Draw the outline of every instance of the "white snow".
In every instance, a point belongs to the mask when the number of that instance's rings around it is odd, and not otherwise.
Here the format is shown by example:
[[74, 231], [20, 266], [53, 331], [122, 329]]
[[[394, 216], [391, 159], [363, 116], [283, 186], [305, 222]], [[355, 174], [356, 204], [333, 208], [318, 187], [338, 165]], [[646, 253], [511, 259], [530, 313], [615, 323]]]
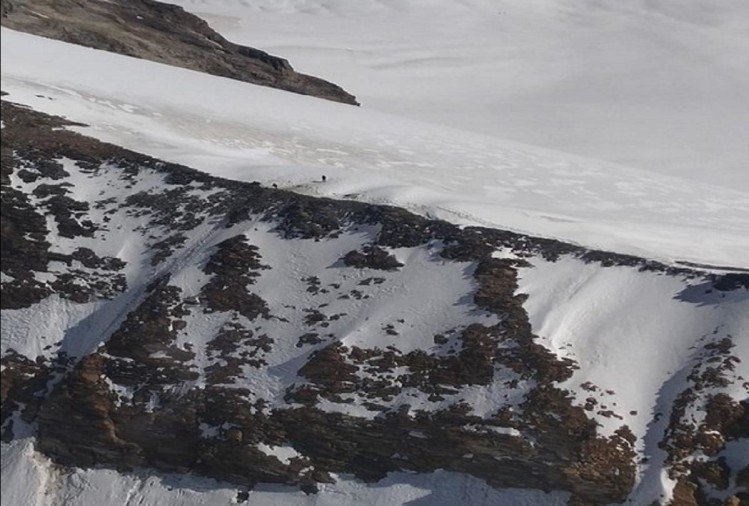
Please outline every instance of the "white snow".
[[488, 426], [477, 427], [472, 425], [468, 425], [464, 427], [469, 431], [480, 432], [492, 432], [497, 434], [513, 436], [514, 437], [519, 437], [523, 434], [518, 430], [511, 427], [501, 427], [486, 425]]
[[[126, 261], [126, 266], [121, 272], [126, 276], [128, 291], [110, 300], [102, 299], [86, 303], [74, 303], [55, 295], [44, 299], [32, 307], [3, 311], [2, 352], [12, 349], [32, 359], [41, 356], [52, 357], [62, 350], [74, 357], [80, 357], [94, 350], [114, 331], [125, 316], [141, 298], [145, 284], [160, 274], [166, 267], [181, 273], [183, 269], [194, 268], [193, 251], [210, 236], [214, 225], [208, 222], [196, 228], [174, 260], [178, 265], [168, 264], [159, 268], [150, 265], [144, 232], [148, 227], [148, 217], [130, 215], [127, 209], [120, 209], [109, 215], [111, 222], [94, 233], [92, 237], [65, 238], [59, 235], [55, 219], [49, 213], [47, 217], [48, 233], [46, 239], [50, 244], [50, 250], [58, 253], [69, 254], [80, 247], [91, 248], [99, 257], [110, 256]], [[99, 170], [93, 173], [86, 173], [71, 160], [58, 160], [69, 174], [62, 182], [69, 184], [70, 197], [91, 204], [88, 213], [101, 224], [103, 211], [94, 206], [94, 201], [112, 198], [122, 203], [128, 195], [157, 188], [166, 188], [161, 175], [145, 170], [137, 182], [123, 191], [122, 172], [118, 170]], [[14, 174], [11, 178], [11, 184], [28, 195], [33, 206], [45, 200], [34, 196], [32, 192], [38, 185], [51, 183], [47, 178], [39, 178], [31, 183], [25, 183]], [[66, 272], [70, 269], [64, 263], [49, 262], [49, 272], [35, 273], [39, 281], [50, 281], [60, 272]], [[75, 261], [72, 267], [80, 267]]]
[[303, 457], [293, 447], [285, 445], [283, 446], [274, 446], [263, 443], [259, 443], [257, 446], [259, 450], [267, 455], [276, 457], [281, 463], [288, 465], [293, 458]]
[[201, 16], [227, 38], [285, 57], [299, 70], [329, 79], [357, 95], [363, 107], [638, 167], [660, 174], [677, 175], [708, 183], [747, 189], [746, 164], [749, 154], [746, 133], [749, 129], [749, 36], [749, 4], [743, 0], [624, 0], [252, 0], [175, 0], [179, 4]]
[[[589, 246], [669, 260], [682, 260], [732, 266], [749, 266], [749, 191], [740, 185], [732, 189], [584, 158], [462, 130], [279, 91], [2, 29], [3, 89], [11, 94], [9, 99], [92, 125], [84, 132], [164, 159], [181, 162], [222, 177], [273, 182], [301, 192], [400, 205], [416, 212], [460, 223], [481, 224], [561, 238]], [[318, 182], [322, 173], [328, 175], [328, 183]]]
[[[413, 248], [396, 249], [391, 251], [404, 265], [396, 272], [367, 269], [350, 269], [341, 276], [342, 256], [375, 238], [377, 227], [360, 226], [345, 231], [336, 240], [284, 239], [274, 232], [275, 223], [256, 220], [218, 230], [202, 241], [203, 253], [189, 262], [181, 261], [171, 280], [172, 284], [182, 289], [184, 297], [193, 297], [210, 278], [199, 270], [214, 250], [213, 246], [230, 237], [243, 234], [248, 244], [258, 247], [261, 263], [271, 269], [261, 270], [248, 290], [260, 294], [267, 303], [272, 319], [259, 318], [253, 321], [227, 312], [206, 314], [198, 310], [183, 318], [187, 325], [179, 332], [175, 344], [182, 349], [189, 343], [196, 357], [188, 363], [202, 374], [196, 385], [203, 385], [203, 370], [213, 362], [206, 352], [207, 343], [213, 339], [223, 324], [231, 320], [252, 331], [255, 336], [266, 335], [273, 339], [272, 350], [262, 356], [268, 365], [260, 368], [245, 367], [241, 377], [230, 384], [249, 389], [253, 398], [263, 398], [271, 405], [287, 405], [283, 399], [289, 385], [306, 382], [296, 373], [312, 351], [324, 345], [297, 347], [298, 337], [307, 332], [317, 332], [327, 345], [334, 342], [325, 336], [334, 335], [336, 341], [348, 347], [356, 346], [367, 349], [393, 346], [405, 354], [416, 349], [434, 349], [434, 334], [457, 332], [465, 326], [476, 321], [488, 326], [496, 324], [499, 318], [476, 308], [469, 296], [476, 288], [472, 275], [473, 263], [449, 262], [439, 257], [440, 243], [429, 249]], [[427, 401], [425, 393], [407, 388], [388, 404], [396, 406], [404, 402], [427, 409], [433, 409], [442, 404]], [[353, 403], [332, 403], [323, 401], [321, 408], [371, 418], [378, 414]], [[329, 318], [325, 327], [311, 327], [304, 322], [304, 309], [318, 309]], [[324, 292], [310, 294], [306, 279], [316, 276]], [[477, 403], [478, 412], [491, 411], [495, 406]], [[398, 334], [393, 336], [385, 331], [389, 324]], [[355, 290], [360, 293], [360, 299], [350, 295]]]
[[[672, 401], [685, 387], [686, 376], [690, 373], [701, 344], [708, 338], [712, 340], [732, 336], [735, 344], [734, 355], [745, 358], [749, 341], [749, 295], [746, 290], [706, 293], [706, 284], [702, 280], [689, 281], [657, 273], [641, 272], [629, 267], [606, 267], [565, 257], [554, 263], [535, 258], [529, 259], [533, 267], [521, 269], [518, 292], [530, 295], [525, 304], [533, 330], [540, 338], [540, 342], [558, 355], [574, 359], [579, 366], [570, 379], [559, 386], [572, 392], [581, 406], [589, 396], [599, 402], [591, 415], [600, 423], [602, 434], [610, 434], [625, 423], [638, 438], [636, 448], [639, 453], [648, 457], [649, 463], [640, 467], [639, 484], [630, 497], [637, 503], [648, 503], [661, 494], [669, 494], [672, 484], [661, 475], [664, 452], [657, 447], [669, 418]], [[738, 399], [746, 397], [746, 388], [739, 380], [727, 393]], [[749, 363], [745, 360], [736, 365], [735, 377], [749, 377]], [[613, 411], [622, 418], [608, 417], [597, 414], [600, 409]], [[598, 387], [595, 392], [580, 386], [589, 381]]]
[[[100, 343], [102, 336], [115, 329], [110, 328], [112, 314], [117, 314], [117, 301], [78, 304], [61, 298], [57, 295], [53, 295], [28, 308], [2, 311], [2, 354], [11, 349], [34, 360], [37, 356], [55, 356], [58, 350], [63, 350], [73, 356], [79, 357], [94, 350]], [[62, 340], [60, 348], [54, 345]]]
[[[365, 107], [356, 108], [85, 48], [2, 29], [2, 88], [14, 101], [92, 125], [81, 132], [228, 179], [274, 183], [304, 193], [396, 205], [461, 224], [480, 224], [564, 239], [590, 246], [665, 260], [749, 267], [749, 185], [744, 168], [749, 154], [745, 139], [749, 78], [735, 56], [747, 46], [739, 34], [746, 3], [730, 0], [716, 7], [701, 0], [686, 5], [675, 2], [537, 0], [518, 2], [480, 0], [316, 1], [181, 0], [192, 10], [204, 13], [228, 37], [290, 58], [297, 68], [338, 82], [360, 97]], [[143, 296], [143, 285], [168, 269], [185, 297], [195, 296], [209, 279], [200, 269], [217, 243], [242, 232], [272, 268], [252, 285], [281, 319], [237, 321], [276, 340], [263, 369], [245, 368], [233, 384], [278, 404], [310, 353], [323, 345], [296, 348], [296, 339], [307, 330], [298, 309], [324, 306], [325, 314], [348, 313], [319, 333], [334, 333], [348, 346], [429, 350], [435, 333], [479, 316], [495, 324], [462, 297], [472, 291], [471, 264], [447, 263], [423, 248], [391, 251], [405, 265], [396, 276], [378, 271], [359, 270], [344, 281], [341, 293], [358, 288], [369, 300], [341, 300], [335, 294], [311, 296], [303, 279], [316, 274], [324, 287], [339, 281], [335, 259], [371, 240], [377, 229], [348, 230], [337, 240], [282, 240], [262, 221], [219, 230], [211, 222], [198, 227], [165, 265], [150, 266], [141, 228], [148, 220], [119, 212], [113, 217], [111, 232], [73, 241], [60, 237], [51, 219], [49, 239], [55, 251], [68, 253], [81, 246], [125, 260], [129, 291], [114, 300], [77, 305], [53, 295], [31, 309], [3, 311], [3, 351], [11, 347], [31, 358], [57, 352], [43, 347], [62, 340], [62, 349], [77, 357], [96, 348]], [[630, 500], [645, 504], [671, 491], [658, 447], [671, 402], [683, 386], [704, 335], [733, 335], [736, 356], [749, 357], [749, 312], [746, 291], [706, 294], [700, 283], [624, 267], [606, 268], [565, 257], [554, 264], [532, 257], [533, 268], [521, 269], [519, 292], [530, 294], [525, 306], [542, 344], [581, 366], [564, 385], [581, 405], [591, 396], [622, 419], [593, 414], [606, 435], [626, 423], [638, 437], [638, 454], [649, 457]], [[212, 504], [233, 502], [237, 490], [228, 485], [191, 476], [128, 474], [98, 469], [59, 473], [24, 440], [2, 445], [3, 504]], [[250, 494], [254, 504], [311, 504], [564, 504], [566, 494], [494, 489], [472, 477], [444, 472], [425, 474], [396, 473], [371, 486], [342, 475], [313, 498], [283, 486], [260, 486]], [[481, 417], [520, 402], [529, 385], [504, 386], [515, 373], [498, 368], [492, 385], [466, 387], [443, 402], [465, 401]], [[177, 345], [193, 344], [197, 371], [215, 362], [204, 349], [230, 314], [195, 312], [177, 338]], [[71, 175], [73, 199], [121, 198], [111, 172], [87, 174], [68, 160], [61, 161]], [[442, 405], [406, 388], [388, 404], [409, 403], [413, 409], [435, 409]], [[360, 404], [323, 401], [317, 407], [371, 418], [377, 415]], [[746, 444], [737, 441], [723, 451], [736, 466], [746, 465]], [[510, 141], [504, 137], [645, 168], [637, 169]], [[285, 463], [297, 453], [290, 447], [262, 447]], [[160, 175], [151, 174], [132, 193], [164, 185]], [[28, 193], [36, 184], [14, 178], [11, 183]], [[383, 284], [358, 285], [367, 277], [384, 277]], [[589, 380], [601, 389], [591, 393], [580, 386]], [[208, 438], [219, 429], [203, 424], [201, 429]], [[746, 359], [735, 372], [749, 378]], [[112, 385], [126, 402], [131, 392]], [[494, 257], [513, 258], [512, 252], [498, 250]], [[497, 432], [517, 436], [515, 429], [495, 428]], [[383, 332], [392, 323], [399, 335]], [[737, 384], [730, 395], [743, 395]]]

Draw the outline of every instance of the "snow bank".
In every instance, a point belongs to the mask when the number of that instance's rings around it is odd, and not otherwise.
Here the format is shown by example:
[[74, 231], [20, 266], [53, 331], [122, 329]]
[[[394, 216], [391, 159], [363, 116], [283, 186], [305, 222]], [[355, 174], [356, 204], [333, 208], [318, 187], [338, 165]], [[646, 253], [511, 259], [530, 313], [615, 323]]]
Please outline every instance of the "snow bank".
[[[480, 224], [564, 239], [594, 247], [664, 259], [738, 266], [749, 266], [749, 193], [583, 158], [446, 127], [288, 93], [77, 46], [2, 29], [3, 87], [12, 100], [92, 125], [86, 133], [168, 160], [181, 162], [221, 177], [272, 182], [299, 192], [396, 205], [458, 223]], [[320, 175], [328, 175], [328, 183], [321, 184]]]
[[744, 139], [749, 120], [745, 113], [749, 100], [749, 67], [744, 63], [749, 50], [745, 19], [749, 18], [749, 4], [742, 0], [658, 0], [596, 0], [409, 0], [387, 1], [365, 0], [175, 0], [179, 4], [208, 20], [211, 26], [231, 40], [261, 48], [287, 58], [298, 70], [330, 79], [356, 94], [363, 107], [556, 149], [713, 184], [749, 189], [746, 173], [749, 145]]

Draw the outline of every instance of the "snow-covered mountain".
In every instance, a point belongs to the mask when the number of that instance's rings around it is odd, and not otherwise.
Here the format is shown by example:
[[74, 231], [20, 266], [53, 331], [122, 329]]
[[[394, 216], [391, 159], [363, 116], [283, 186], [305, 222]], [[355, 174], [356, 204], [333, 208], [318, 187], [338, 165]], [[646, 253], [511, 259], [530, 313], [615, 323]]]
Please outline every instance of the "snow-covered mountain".
[[93, 0], [2, 0], [2, 25], [21, 31], [85, 46], [205, 72], [210, 74], [354, 105], [358, 105], [354, 97], [338, 86], [319, 78], [296, 72], [286, 60], [252, 47], [232, 43], [215, 31], [202, 19], [173, 4], [147, 0], [134, 0], [130, 2], [113, 2]]
[[246, 43], [290, 58], [298, 69], [330, 79], [355, 93], [366, 108], [614, 162], [650, 171], [749, 191], [745, 175], [749, 149], [745, 139], [749, 124], [749, 3], [739, 0], [390, 0], [175, 0], [179, 4], [208, 20], [212, 26], [235, 42]]
[[[3, 28], [3, 88], [18, 102], [92, 126], [87, 134], [169, 161], [185, 164], [210, 174], [242, 181], [258, 181], [316, 195], [397, 205], [421, 214], [463, 224], [479, 224], [572, 241], [586, 246], [649, 257], [668, 262], [687, 262], [742, 268], [749, 266], [749, 194], [745, 191], [710, 185], [579, 157], [380, 112], [301, 97], [240, 82], [19, 33]], [[314, 184], [323, 174], [329, 179], [325, 185]]]
[[[3, 504], [481, 504], [743, 504], [749, 497], [749, 195], [744, 191], [570, 155], [427, 121], [434, 119], [367, 109], [366, 96], [334, 75], [314, 71], [363, 97], [359, 108], [3, 29], [2, 44], [2, 361]], [[309, 3], [284, 3], [295, 17]], [[347, 12], [340, 2], [328, 3], [334, 13]], [[235, 11], [243, 16], [262, 3]]]

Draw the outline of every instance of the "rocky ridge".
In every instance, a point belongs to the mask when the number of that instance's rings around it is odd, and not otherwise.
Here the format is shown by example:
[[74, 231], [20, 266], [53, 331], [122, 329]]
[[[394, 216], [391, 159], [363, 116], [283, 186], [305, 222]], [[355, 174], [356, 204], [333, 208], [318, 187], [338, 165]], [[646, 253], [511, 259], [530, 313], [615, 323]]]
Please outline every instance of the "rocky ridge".
[[[472, 474], [493, 486], [569, 491], [574, 505], [624, 502], [636, 479], [635, 437], [625, 424], [608, 436], [600, 432], [590, 410], [560, 386], [578, 366], [537, 343], [518, 289], [518, 271], [539, 257], [551, 261], [569, 257], [604, 267], [623, 266], [708, 284], [711, 290], [742, 289], [743, 274], [721, 276], [493, 229], [465, 227], [419, 217], [397, 208], [313, 198], [251, 184], [217, 179], [182, 166], [166, 163], [65, 130], [66, 122], [3, 101], [2, 187], [3, 319], [12, 324], [16, 314], [54, 304], [106, 320], [99, 335], [66, 333], [25, 356], [10, 344], [4, 348], [2, 398], [3, 438], [9, 440], [24, 426], [35, 431], [38, 449], [63, 466], [149, 467], [164, 471], [196, 473], [248, 487], [261, 482], [293, 484], [310, 493], [338, 472], [375, 482], [395, 470], [425, 472], [442, 469]], [[690, 387], [675, 403], [662, 444], [669, 456], [669, 471], [679, 484], [676, 497], [702, 504], [723, 504], [719, 491], [736, 490], [725, 502], [747, 500], [745, 469], [727, 469], [717, 456], [728, 443], [749, 437], [746, 401], [726, 395], [725, 387], [747, 380], [731, 373], [740, 359], [731, 352], [734, 335], [705, 336], [704, 351], [689, 374]], [[427, 300], [402, 315], [395, 310], [372, 323], [368, 308], [382, 306], [406, 286], [444, 278], [444, 284], [428, 288], [455, 298], [443, 302], [445, 317], [425, 330], [408, 319], [429, 307]], [[475, 390], [500, 393], [489, 409], [481, 410], [465, 396]], [[703, 420], [683, 416], [690, 405], [705, 414]], [[280, 457], [279, 448], [293, 451], [293, 458]]]
[[178, 6], [153, 0], [2, 0], [0, 18], [2, 25], [13, 29], [84, 46], [204, 72], [215, 75], [348, 104], [358, 105], [355, 97], [336, 85], [319, 78], [296, 72], [286, 60], [257, 49], [232, 43], [215, 31], [203, 20]]

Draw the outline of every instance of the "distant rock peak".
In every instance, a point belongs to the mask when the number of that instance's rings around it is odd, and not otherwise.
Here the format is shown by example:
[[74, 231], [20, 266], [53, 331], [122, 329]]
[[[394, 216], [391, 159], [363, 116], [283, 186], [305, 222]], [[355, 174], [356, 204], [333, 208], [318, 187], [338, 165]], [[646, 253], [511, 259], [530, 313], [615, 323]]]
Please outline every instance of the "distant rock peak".
[[185, 11], [182, 7], [153, 0], [2, 0], [1, 22], [4, 27], [85, 46], [199, 71], [215, 75], [352, 105], [359, 105], [354, 96], [334, 84], [319, 78], [296, 72], [286, 60], [257, 49], [232, 43], [215, 31], [202, 19]]

